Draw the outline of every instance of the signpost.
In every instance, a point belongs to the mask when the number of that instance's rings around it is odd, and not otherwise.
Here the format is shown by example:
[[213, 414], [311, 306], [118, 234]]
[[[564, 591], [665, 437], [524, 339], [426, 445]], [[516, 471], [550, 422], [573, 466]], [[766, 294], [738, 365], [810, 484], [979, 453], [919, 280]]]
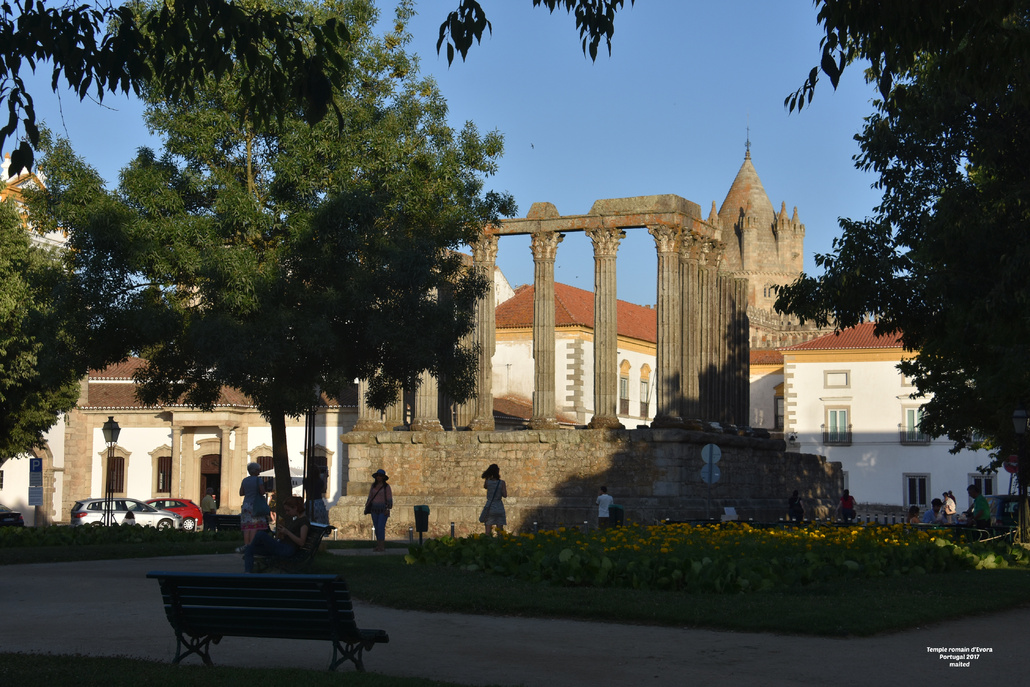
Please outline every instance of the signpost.
[[721, 450], [716, 444], [706, 444], [702, 449], [701, 453], [704, 464], [701, 471], [701, 478], [708, 486], [708, 494], [706, 502], [706, 519], [710, 519], [710, 511], [711, 485], [719, 481], [720, 475], [720, 471], [716, 464], [721, 460]]
[[40, 458], [30, 458], [28, 506], [43, 506], [43, 460]]

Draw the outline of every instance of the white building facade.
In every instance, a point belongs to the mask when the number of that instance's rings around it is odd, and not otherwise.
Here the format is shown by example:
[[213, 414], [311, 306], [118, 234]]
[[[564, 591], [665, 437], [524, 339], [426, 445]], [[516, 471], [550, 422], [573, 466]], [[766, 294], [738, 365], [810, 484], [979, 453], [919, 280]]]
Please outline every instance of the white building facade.
[[803, 453], [815, 453], [842, 464], [846, 486], [860, 503], [923, 508], [945, 491], [953, 491], [961, 510], [967, 506], [966, 486], [977, 482], [988, 495], [1009, 487], [992, 474], [981, 475], [976, 468], [990, 461], [986, 451], [949, 452], [953, 444], [946, 438], [932, 440], [918, 430], [921, 408], [926, 399], [912, 396], [916, 389], [897, 369], [899, 361], [915, 354], [904, 350], [896, 337], [874, 337], [874, 323], [865, 324], [783, 349], [784, 431], [790, 446]]

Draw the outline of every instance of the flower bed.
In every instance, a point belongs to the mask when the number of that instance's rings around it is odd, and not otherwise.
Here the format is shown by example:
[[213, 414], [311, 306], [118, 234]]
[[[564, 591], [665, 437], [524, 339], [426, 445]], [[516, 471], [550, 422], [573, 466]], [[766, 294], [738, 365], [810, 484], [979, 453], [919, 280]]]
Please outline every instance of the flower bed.
[[1002, 540], [984, 542], [970, 541], [963, 530], [923, 529], [904, 526], [852, 526], [754, 527], [742, 522], [724, 524], [633, 526], [587, 532], [566, 528], [534, 534], [504, 535], [494, 538], [477, 535], [461, 539], [445, 538], [427, 541], [422, 547], [412, 547], [407, 562], [451, 566], [555, 584], [670, 589], [704, 592], [735, 592], [779, 589], [845, 577], [936, 573], [956, 569], [991, 568], [1028, 565], [1027, 552]]

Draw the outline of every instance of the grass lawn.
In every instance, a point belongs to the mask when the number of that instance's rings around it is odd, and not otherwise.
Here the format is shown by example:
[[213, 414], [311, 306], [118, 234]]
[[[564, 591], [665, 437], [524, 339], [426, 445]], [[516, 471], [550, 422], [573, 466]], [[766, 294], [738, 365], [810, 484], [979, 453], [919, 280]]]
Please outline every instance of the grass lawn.
[[1015, 569], [966, 571], [923, 575], [917, 574], [833, 582], [796, 588], [786, 592], [760, 592], [744, 594], [717, 594], [611, 588], [565, 587], [523, 581], [455, 568], [405, 564], [401, 556], [323, 556], [316, 560], [317, 572], [335, 572], [346, 579], [356, 597], [369, 602], [397, 608], [428, 611], [572, 619], [825, 636], [868, 636], [1030, 603], [1030, 572]]
[[223, 687], [257, 685], [264, 687], [340, 687], [449, 687], [456, 684], [417, 678], [407, 678], [349, 671], [336, 672], [288, 669], [214, 667], [190, 665], [176, 665], [124, 658], [0, 653], [0, 684], [16, 687], [49, 687], [70, 685], [76, 687], [116, 687], [124, 685], [159, 685], [163, 687]]
[[[402, 555], [354, 556], [323, 554], [316, 559], [314, 572], [332, 572], [345, 577], [357, 599], [390, 607], [426, 611], [571, 619], [824, 636], [868, 636], [976, 614], [1002, 610], [1030, 603], [1030, 572], [1023, 569], [980, 570], [849, 579], [792, 588], [786, 591], [725, 594], [564, 586], [525, 581], [451, 567], [406, 564]], [[5, 564], [223, 553], [231, 552], [240, 542], [232, 541], [153, 542], [54, 547], [9, 547], [0, 549], [0, 561]], [[370, 542], [330, 542], [331, 548], [370, 548]], [[0, 684], [19, 684], [2, 679]]]

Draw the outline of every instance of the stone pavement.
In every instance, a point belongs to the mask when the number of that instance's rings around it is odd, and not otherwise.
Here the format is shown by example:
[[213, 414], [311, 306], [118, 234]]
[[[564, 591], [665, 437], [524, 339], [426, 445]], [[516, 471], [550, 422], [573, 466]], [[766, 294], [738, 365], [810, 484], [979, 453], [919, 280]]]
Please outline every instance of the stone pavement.
[[[867, 685], [1012, 684], [1014, 675], [1024, 673], [1030, 607], [865, 639], [832, 639], [572, 621], [403, 611], [356, 603], [355, 611], [359, 626], [388, 630], [391, 641], [365, 654], [366, 670], [383, 674], [417, 676], [466, 684], [593, 687], [599, 684], [666, 686], [683, 684], [825, 686]], [[157, 582], [144, 577], [149, 570], [228, 572], [243, 571], [238, 554], [0, 566], [0, 645], [3, 651], [132, 656], [167, 662], [174, 656], [175, 639], [162, 610]], [[327, 642], [226, 638], [211, 651], [216, 665], [301, 667], [319, 669], [327, 666], [332, 652]], [[966, 666], [953, 667], [932, 648], [955, 649], [975, 646], [984, 648]]]

